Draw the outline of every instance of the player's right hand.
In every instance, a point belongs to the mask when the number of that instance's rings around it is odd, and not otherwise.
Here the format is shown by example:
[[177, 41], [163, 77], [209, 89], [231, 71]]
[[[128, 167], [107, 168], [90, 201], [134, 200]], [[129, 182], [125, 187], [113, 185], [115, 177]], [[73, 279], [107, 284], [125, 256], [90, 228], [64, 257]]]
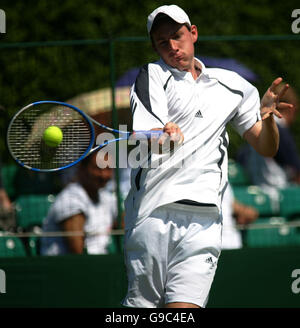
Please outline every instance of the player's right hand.
[[159, 147], [153, 147], [151, 148], [153, 152], [161, 154], [164, 153], [174, 150], [174, 149], [182, 144], [184, 140], [184, 137], [182, 132], [178, 125], [172, 122], [168, 122], [164, 127], [163, 129], [151, 129], [154, 130], [163, 130], [164, 133], [160, 136], [158, 141], [156, 137], [150, 141], [155, 144]]
[[177, 124], [172, 122], [168, 122], [163, 128], [164, 134], [160, 137], [159, 144], [163, 145], [168, 138], [172, 143], [177, 144], [179, 145], [183, 143], [184, 139], [184, 136], [181, 130]]

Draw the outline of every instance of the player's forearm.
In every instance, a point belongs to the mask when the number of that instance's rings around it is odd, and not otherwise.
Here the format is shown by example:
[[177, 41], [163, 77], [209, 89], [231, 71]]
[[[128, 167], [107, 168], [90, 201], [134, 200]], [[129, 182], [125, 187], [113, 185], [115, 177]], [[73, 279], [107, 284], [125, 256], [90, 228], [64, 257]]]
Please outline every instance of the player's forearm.
[[261, 128], [261, 131], [258, 138], [258, 152], [262, 155], [267, 157], [271, 157], [275, 156], [278, 150], [279, 144], [279, 135], [278, 128], [274, 119], [273, 115], [271, 115], [260, 123], [262, 124]]
[[254, 126], [244, 133], [244, 137], [251, 146], [261, 155], [267, 157], [272, 157], [276, 155], [278, 149], [279, 143], [279, 134], [278, 129], [273, 117], [273, 113], [268, 117], [261, 121], [256, 122]]

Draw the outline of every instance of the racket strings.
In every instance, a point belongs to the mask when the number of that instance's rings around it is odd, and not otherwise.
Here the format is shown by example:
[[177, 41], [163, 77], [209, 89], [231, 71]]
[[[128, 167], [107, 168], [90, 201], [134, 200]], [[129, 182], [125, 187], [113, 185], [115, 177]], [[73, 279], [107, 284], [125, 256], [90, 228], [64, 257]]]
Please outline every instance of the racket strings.
[[[19, 163], [27, 167], [45, 170], [51, 170], [69, 165], [85, 154], [90, 145], [92, 137], [91, 127], [83, 116], [78, 112], [66, 106], [57, 106], [53, 107], [53, 104], [41, 104], [26, 108], [13, 120], [8, 132], [8, 143], [12, 154]], [[62, 130], [63, 134], [62, 142], [56, 147], [47, 146], [43, 139], [44, 131], [50, 126], [57, 126]]]

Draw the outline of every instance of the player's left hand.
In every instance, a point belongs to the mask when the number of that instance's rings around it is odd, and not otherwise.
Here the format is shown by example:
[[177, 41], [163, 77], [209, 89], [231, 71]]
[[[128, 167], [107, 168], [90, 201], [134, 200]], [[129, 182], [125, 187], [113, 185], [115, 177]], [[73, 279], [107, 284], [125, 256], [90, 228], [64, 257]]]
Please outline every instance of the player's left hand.
[[283, 118], [281, 112], [287, 110], [293, 110], [294, 106], [291, 104], [286, 103], [280, 101], [290, 86], [287, 83], [282, 86], [279, 85], [281, 84], [283, 79], [279, 77], [275, 79], [271, 85], [267, 90], [264, 95], [261, 101], [261, 114], [262, 120], [264, 120], [274, 114], [279, 118]]

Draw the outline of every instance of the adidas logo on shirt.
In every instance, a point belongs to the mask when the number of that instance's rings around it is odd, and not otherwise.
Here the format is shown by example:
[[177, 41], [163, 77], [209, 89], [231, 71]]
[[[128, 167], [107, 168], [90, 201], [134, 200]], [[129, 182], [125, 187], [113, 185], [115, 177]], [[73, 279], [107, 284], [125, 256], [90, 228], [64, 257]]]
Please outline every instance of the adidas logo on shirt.
[[199, 109], [195, 115], [195, 117], [202, 118], [203, 117], [201, 112]]

